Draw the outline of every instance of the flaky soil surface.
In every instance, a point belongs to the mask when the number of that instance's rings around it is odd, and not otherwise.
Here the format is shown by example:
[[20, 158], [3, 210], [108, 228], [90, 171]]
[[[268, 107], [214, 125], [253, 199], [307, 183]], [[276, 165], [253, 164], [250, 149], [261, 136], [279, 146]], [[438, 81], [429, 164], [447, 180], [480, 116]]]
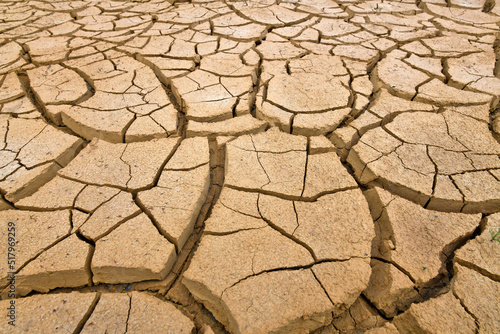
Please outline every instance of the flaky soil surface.
[[1, 1], [0, 9], [0, 333], [318, 333], [500, 333], [500, 325], [500, 43], [500, 5], [493, 0], [352, 1], [348, 0], [152, 1]]

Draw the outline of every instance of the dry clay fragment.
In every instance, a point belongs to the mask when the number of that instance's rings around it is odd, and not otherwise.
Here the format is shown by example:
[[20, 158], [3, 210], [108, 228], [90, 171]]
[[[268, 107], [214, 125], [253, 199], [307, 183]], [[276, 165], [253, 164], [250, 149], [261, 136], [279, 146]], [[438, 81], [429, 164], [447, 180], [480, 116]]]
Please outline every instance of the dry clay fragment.
[[125, 135], [124, 131], [127, 127], [134, 119], [134, 114], [125, 109], [120, 109], [111, 111], [105, 110], [98, 110], [90, 109], [79, 106], [72, 106], [60, 113], [61, 122], [73, 131], [88, 140], [95, 138], [103, 139], [110, 142], [117, 143], [122, 143]]
[[307, 244], [312, 250], [319, 260], [327, 259], [346, 260], [352, 257], [367, 257], [370, 253], [371, 241], [374, 237], [373, 224], [366, 201], [359, 189], [353, 189], [323, 196], [314, 202], [295, 202], [295, 208], [298, 222], [298, 226], [292, 235]]
[[397, 59], [391, 57], [387, 57], [378, 64], [376, 68], [376, 74], [380, 80], [381, 85], [391, 92], [394, 92], [396, 95], [409, 100], [417, 93], [416, 88], [430, 78], [423, 72], [414, 69], [405, 63]]
[[[37, 295], [25, 298], [16, 299], [15, 308], [15, 327], [8, 323], [6, 319], [0, 323], [0, 332], [5, 333], [13, 333], [13, 327], [16, 333], [23, 332], [28, 332], [73, 333], [79, 326], [83, 325], [84, 319], [88, 316], [98, 300], [98, 296], [94, 293], [85, 293], [74, 292], [68, 293], [42, 295]], [[11, 300], [2, 300], [0, 304], [3, 309], [7, 309], [10, 306]]]
[[96, 185], [105, 185], [114, 186], [123, 189], [137, 190], [152, 185], [156, 176], [160, 172], [160, 168], [171, 154], [181, 139], [179, 137], [174, 139], [159, 139], [146, 142], [123, 144], [113, 144], [100, 140], [93, 140], [67, 167], [60, 171], [61, 176], [79, 181], [85, 183]]
[[226, 174], [225, 181], [226, 185], [241, 188], [251, 189], [282, 194], [289, 197], [300, 197], [303, 189], [306, 155], [306, 148], [307, 142], [305, 137], [288, 135], [276, 130], [254, 135], [248, 135], [240, 137], [226, 145], [227, 153], [225, 170]]
[[402, 314], [395, 317], [393, 323], [401, 333], [415, 333], [419, 332], [426, 333], [457, 333], [464, 334], [477, 332], [477, 330], [474, 318], [463, 308], [458, 299], [454, 297], [452, 293], [448, 292], [447, 294], [429, 300], [418, 304], [412, 304], [410, 308]]
[[9, 101], [14, 100], [25, 95], [20, 82], [17, 76], [14, 72], [12, 72], [0, 78], [1, 85], [0, 86], [0, 102], [3, 103]]
[[82, 145], [83, 141], [56, 128], [39, 119], [8, 118], [5, 127], [0, 127], [5, 142], [0, 153], [3, 159], [2, 168], [0, 168], [0, 188], [8, 201], [15, 202], [22, 198], [30, 195], [45, 183], [54, 177], [58, 169], [66, 165], [77, 153]]
[[138, 193], [137, 200], [153, 219], [163, 235], [167, 236], [175, 245], [178, 250], [182, 249], [184, 244], [193, 231], [195, 222], [206, 199], [210, 183], [209, 148], [207, 139], [202, 137], [184, 139], [175, 153], [165, 166], [159, 179], [157, 186], [151, 189]]
[[193, 322], [170, 303], [161, 300], [145, 293], [137, 292], [131, 292], [131, 304], [130, 315], [128, 321], [128, 330], [132, 333], [156, 333], [160, 327], [162, 332], [188, 334], [193, 332], [194, 328]]
[[89, 93], [87, 84], [83, 78], [74, 71], [56, 64], [39, 67], [27, 72], [30, 79], [31, 86], [35, 93], [41, 100], [45, 104], [69, 104], [74, 102]]
[[[176, 258], [175, 247], [159, 233], [148, 217], [144, 213], [119, 226], [108, 235], [100, 239], [96, 243], [95, 250], [91, 265], [94, 283], [127, 283], [148, 280], [159, 280], [165, 278], [173, 265]], [[127, 247], [123, 247], [126, 243]]]
[[125, 142], [130, 142], [145, 141], [157, 138], [161, 138], [168, 137], [176, 131], [178, 123], [178, 119], [177, 112], [172, 104], [154, 112], [148, 116], [137, 117], [126, 131], [125, 138]]
[[16, 276], [16, 292], [18, 296], [23, 296], [32, 291], [47, 292], [55, 288], [78, 287], [90, 284], [91, 276], [89, 269], [90, 260], [92, 253], [91, 251], [93, 247], [89, 244], [81, 240], [74, 234], [58, 243], [44, 252], [20, 271]]
[[[263, 228], [268, 224], [261, 218], [257, 204], [260, 194], [235, 190], [231, 188], [224, 187], [221, 192], [219, 197], [219, 201], [213, 208], [210, 216], [205, 222], [205, 233], [212, 234], [221, 234], [245, 230]], [[295, 218], [287, 222], [291, 227], [292, 231], [296, 226]], [[284, 212], [289, 217], [289, 212]], [[264, 199], [267, 195], [259, 198]]]
[[[2, 233], [2, 244], [3, 246], [0, 250], [0, 256], [6, 259], [0, 267], [0, 285], [4, 287], [7, 282], [8, 272], [14, 272], [41, 253], [68, 235], [71, 229], [70, 216], [70, 212], [66, 210], [47, 212], [21, 211], [14, 210], [0, 211], [0, 219], [1, 225], [5, 233]], [[15, 250], [15, 265], [10, 267], [7, 260], [8, 256], [9, 232], [11, 232], [10, 237], [14, 236], [16, 241]]]
[[298, 59], [293, 59], [286, 63], [282, 62], [278, 66], [271, 62], [265, 64], [263, 77], [270, 77], [265, 88], [265, 100], [259, 95], [257, 101], [257, 116], [277, 125], [285, 131], [290, 131], [293, 116], [293, 133], [300, 135], [320, 135], [334, 130], [350, 112], [348, 106], [352, 98], [348, 88], [347, 71], [339, 57], [327, 55], [308, 55]]
[[[488, 103], [493, 103], [494, 99], [491, 95], [469, 91], [460, 90], [446, 85], [441, 81], [437, 79], [434, 79], [419, 87], [417, 96], [415, 98], [416, 101], [421, 101], [434, 104], [446, 106], [451, 105], [474, 105]], [[495, 108], [495, 105], [491, 106]]]
[[123, 191], [120, 191], [117, 195], [112, 197], [109, 201], [105, 202], [96, 209], [85, 221], [78, 229], [82, 235], [91, 240], [95, 241], [106, 235], [120, 224], [137, 215], [141, 212], [139, 207], [135, 203], [131, 194]]
[[500, 246], [497, 240], [493, 240], [493, 236], [500, 230], [500, 213], [489, 215], [486, 219], [486, 223], [481, 234], [458, 250], [455, 256], [455, 261], [463, 266], [471, 268], [482, 274], [494, 279], [500, 282]]
[[7, 73], [10, 69], [19, 67], [26, 64], [26, 60], [21, 57], [22, 49], [18, 43], [14, 42], [10, 42], [1, 46], [0, 48], [0, 57], [1, 61], [0, 66], [0, 73]]
[[[140, 209], [135, 203], [131, 194], [116, 188], [101, 186], [86, 185], [75, 181], [56, 176], [33, 195], [22, 200], [17, 203], [16, 207], [23, 209], [51, 210], [56, 209], [69, 209], [74, 208], [85, 211], [73, 211], [73, 231], [78, 231], [87, 238], [95, 241], [108, 233], [118, 225], [123, 222], [140, 213]], [[78, 215], [81, 220], [75, 216]]]
[[16, 207], [23, 209], [39, 208], [40, 209], [59, 209], [72, 208], [78, 194], [85, 188], [85, 184], [62, 178], [57, 176], [40, 188], [36, 193], [17, 202]]
[[185, 171], [178, 171], [164, 170], [160, 178], [158, 186], [146, 191], [139, 193], [138, 200], [148, 213], [153, 217], [161, 231], [165, 235], [176, 245], [177, 249], [181, 249], [184, 244], [194, 229], [194, 225], [202, 206], [206, 199], [210, 182], [210, 171], [208, 163], [191, 170]]
[[126, 293], [103, 293], [100, 297], [97, 305], [80, 333], [88, 334], [93, 333], [125, 333], [127, 328], [127, 323], [131, 300], [131, 296]]
[[500, 282], [492, 280], [487, 277], [482, 275], [476, 271], [462, 266], [456, 263], [454, 267], [456, 275], [456, 280], [453, 289], [454, 295], [459, 299], [461, 303], [476, 320], [479, 328], [479, 333], [496, 333], [500, 331], [500, 321], [498, 317], [500, 313], [500, 305], [494, 301], [500, 300]]
[[110, 200], [114, 197], [121, 191], [120, 189], [102, 186], [87, 185], [78, 196], [75, 201], [74, 207], [80, 210], [87, 212], [93, 212], [104, 203], [108, 202]]
[[373, 217], [379, 217], [376, 223], [378, 227], [378, 234], [375, 242], [374, 255], [379, 256], [384, 259], [392, 262], [409, 274], [412, 279], [418, 287], [426, 285], [440, 274], [446, 274], [445, 262], [460, 243], [470, 237], [479, 224], [481, 215], [439, 212], [425, 209], [416, 204], [392, 194], [380, 188], [376, 187], [366, 192], [366, 196], [371, 200]]
[[[31, 58], [37, 62], [58, 62], [64, 60], [69, 50], [69, 44], [70, 37], [66, 36], [48, 37], [43, 36], [31, 41], [27, 42], [25, 46], [29, 51]], [[90, 44], [91, 40], [85, 43]]]
[[[203, 237], [195, 257], [188, 270], [185, 274], [185, 285], [196, 290], [191, 292], [201, 299], [206, 300], [214, 305], [220, 304], [219, 299], [224, 290], [246, 277], [273, 269], [311, 265], [315, 261], [306, 249], [266, 225], [263, 228], [238, 232], [226, 235], [207, 235]], [[214, 311], [223, 318], [223, 312]]]
[[100, 297], [99, 301], [92, 314], [85, 324], [81, 332], [85, 334], [94, 333], [120, 333], [124, 332], [137, 333], [155, 333], [159, 331], [169, 333], [191, 333], [194, 328], [194, 324], [170, 303], [161, 300], [143, 292], [134, 292], [128, 293], [103, 293]]

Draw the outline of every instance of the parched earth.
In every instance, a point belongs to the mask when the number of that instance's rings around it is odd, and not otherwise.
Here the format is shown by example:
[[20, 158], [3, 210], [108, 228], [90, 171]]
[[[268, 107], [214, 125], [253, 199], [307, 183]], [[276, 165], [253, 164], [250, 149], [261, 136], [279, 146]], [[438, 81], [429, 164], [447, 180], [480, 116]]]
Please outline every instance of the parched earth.
[[0, 333], [342, 333], [500, 333], [500, 5], [493, 0], [416, 0], [388, 1], [315, 0], [189, 1], [4, 1], [0, 3]]

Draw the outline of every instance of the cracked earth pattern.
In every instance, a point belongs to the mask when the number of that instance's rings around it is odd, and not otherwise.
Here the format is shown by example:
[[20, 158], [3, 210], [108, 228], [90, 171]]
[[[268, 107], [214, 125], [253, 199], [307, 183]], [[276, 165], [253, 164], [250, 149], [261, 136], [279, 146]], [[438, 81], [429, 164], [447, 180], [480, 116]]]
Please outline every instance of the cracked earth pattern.
[[[83, 0], [79, 1], [0, 1], [0, 285], [1, 333], [296, 333], [337, 334], [372, 333], [500, 333], [500, 240], [493, 237], [500, 227], [500, 5], [493, 0], [445, 0], [356, 1], [352, 0], [146, 1]], [[6, 309], [15, 300], [16, 327], [9, 325]], [[15, 225], [14, 249], [7, 230]], [[15, 266], [6, 261], [15, 251]]]

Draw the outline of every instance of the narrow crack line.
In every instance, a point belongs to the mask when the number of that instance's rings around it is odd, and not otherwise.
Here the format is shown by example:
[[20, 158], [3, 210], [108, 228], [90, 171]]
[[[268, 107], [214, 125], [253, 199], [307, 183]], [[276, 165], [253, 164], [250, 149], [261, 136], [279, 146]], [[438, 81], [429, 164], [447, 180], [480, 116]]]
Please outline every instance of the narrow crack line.
[[127, 143], [126, 136], [129, 129], [136, 120], [138, 116], [137, 115], [137, 114], [131, 111], [127, 108], [127, 110], [133, 114], [133, 116], [131, 120], [122, 128], [121, 132], [121, 139], [122, 143]]
[[[433, 180], [432, 191], [431, 196], [434, 196], [436, 189], [438, 173], [439, 173], [438, 165], [437, 164], [432, 157], [429, 151], [429, 146], [426, 146], [426, 153], [430, 161], [433, 163], [435, 171]], [[429, 201], [431, 200], [430, 198]]]
[[376, 256], [372, 256], [372, 259], [374, 259], [384, 263], [392, 265], [411, 280], [414, 285], [416, 285], [416, 279], [405, 269], [398, 264], [390, 260], [388, 260], [384, 258]]
[[[108, 203], [114, 199], [114, 198], [120, 194], [121, 189], [116, 188], [114, 189], [120, 190], [115, 194], [113, 195], [108, 199], [104, 201], [99, 204], [92, 210], [88, 212], [84, 211], [89, 214], [89, 217], [104, 205]], [[77, 209], [79, 210], [76, 205], [76, 202], [78, 199], [79, 194], [75, 197], [74, 202], [73, 209]], [[87, 218], [84, 223], [88, 220]], [[86, 188], [86, 187], [87, 186], [83, 187]], [[83, 189], [82, 190], [83, 192]], [[83, 224], [82, 225], [83, 227]]]
[[223, 200], [219, 200], [218, 204], [219, 204], [226, 208], [227, 209], [239, 214], [249, 217], [254, 218], [260, 218], [253, 215], [236, 210], [228, 206], [221, 201]]
[[278, 232], [285, 237], [289, 239], [306, 249], [310, 254], [314, 261], [315, 262], [319, 261], [318, 260], [317, 256], [315, 254], [313, 249], [308, 245], [307, 244], [296, 237], [287, 233], [286, 231], [264, 217], [260, 209], [260, 195], [259, 193], [257, 200], [257, 208], [261, 218], [264, 221], [273, 229]]
[[[157, 186], [162, 174], [165, 169], [165, 167], [170, 160], [177, 151], [180, 146], [182, 142], [182, 140], [178, 140], [171, 151], [166, 157], [162, 164], [158, 167], [158, 170], [151, 184], [147, 186], [133, 190], [131, 190], [127, 188], [126, 191], [130, 192], [133, 194], [137, 194], [142, 191], [149, 190]], [[130, 180], [126, 182], [128, 183]]]
[[316, 274], [312, 268], [311, 267], [310, 271], [313, 275], [316, 280], [323, 290], [326, 296], [330, 301], [333, 307], [334, 306], [336, 305], [331, 298], [322, 282], [320, 281], [316, 275]]
[[256, 148], [252, 135], [250, 135], [250, 137], [256, 156], [257, 160], [262, 170], [265, 174], [268, 180], [269, 181], [265, 184], [260, 187], [262, 188], [270, 184], [271, 182], [271, 180], [260, 160], [259, 153]]
[[249, 152], [262, 153], [279, 154], [283, 154], [293, 152], [304, 152], [304, 150], [300, 149], [291, 149], [284, 151], [272, 151], [262, 150], [258, 151], [255, 149], [253, 150], [242, 147], [233, 144], [231, 145], [243, 151]]
[[73, 231], [74, 226], [73, 219], [73, 210], [69, 209], [68, 208], [69, 212], [69, 218], [71, 231]]
[[449, 176], [448, 176], [452, 183], [459, 192], [461, 194], [462, 198], [463, 206], [460, 211], [461, 213], [463, 209], [467, 204], [468, 202], [466, 200], [465, 194], [461, 188], [458, 185], [453, 177]]
[[171, 136], [172, 134], [173, 133], [169, 133], [167, 129], [161, 124], [152, 117], [151, 118], [151, 114], [161, 109], [158, 109], [154, 110], [146, 116], [143, 117], [147, 117], [162, 129], [164, 130], [167, 135], [167, 137]]
[[[20, 161], [19, 160], [19, 155], [23, 149], [33, 141], [40, 135], [41, 135], [48, 126], [51, 126], [48, 124], [46, 124], [42, 129], [35, 134], [25, 143], [17, 150], [16, 156], [14, 159], [18, 161], [23, 167], [27, 168], [26, 166], [22, 165]], [[47, 162], [43, 162], [39, 164], [38, 165], [46, 163]], [[8, 145], [8, 141], [6, 141], [6, 145]], [[55, 159], [51, 160], [49, 161], [54, 161]]]
[[[29, 167], [18, 158], [17, 157], [13, 160], [15, 161], [22, 167], [29, 171], [41, 166], [50, 164], [54, 164], [60, 167], [60, 168], [64, 168], [58, 163], [57, 163], [56, 159], [53, 159], [42, 162], [29, 166]], [[19, 151], [18, 154], [20, 153]]]
[[296, 202], [294, 201], [292, 201], [292, 204], [296, 220], [296, 224], [297, 224], [294, 230], [291, 235], [291, 236], [295, 236], [294, 235], [299, 227], [300, 227], [300, 225], [298, 213], [296, 207]]
[[81, 97], [71, 103], [72, 104], [76, 104], [74, 105], [80, 104], [86, 101], [95, 95], [96, 89], [95, 85], [93, 81], [90, 76], [89, 76], [79, 68], [67, 65], [64, 61], [58, 64], [62, 67], [75, 72], [84, 80], [86, 84], [88, 89], [86, 93]]
[[252, 249], [252, 254], [253, 252], [251, 262], [251, 270], [253, 274], [254, 277], [255, 273], [255, 259], [256, 253], [255, 249]]
[[205, 162], [188, 168], [165, 168], [162, 170], [167, 171], [192, 171], [198, 168], [206, 165], [210, 163], [209, 162]]
[[500, 276], [490, 272], [471, 262], [466, 261], [459, 259], [455, 259], [455, 262], [469, 269], [473, 270], [486, 277], [487, 277], [493, 281], [498, 282], [500, 281]]
[[494, 174], [493, 173], [491, 170], [488, 170], [488, 173], [494, 178], [498, 181], [500, 181], [500, 177], [499, 177]]
[[429, 78], [425, 80], [419, 84], [415, 87], [415, 94], [408, 100], [410, 101], [414, 101], [415, 99], [419, 94], [419, 88], [428, 83], [434, 79], [433, 77], [429, 77]]
[[379, 316], [383, 319], [388, 321], [392, 320], [389, 317], [385, 316], [385, 314], [372, 303], [372, 301], [365, 296], [364, 293], [362, 293], [359, 298], [363, 299], [367, 304], [377, 312], [378, 316]]
[[[263, 59], [261, 54], [256, 52], [256, 48], [257, 46], [255, 42], [253, 47], [248, 49], [245, 53], [240, 55], [241, 60], [247, 67], [252, 65], [248, 65], [244, 59], [244, 55], [252, 51], [258, 55], [259, 59], [258, 63], [254, 67], [250, 76], [254, 79], [252, 85], [252, 89], [249, 93], [248, 98], [250, 102], [249, 105], [249, 109], [252, 116], [256, 117], [256, 99], [260, 88], [260, 84], [263, 67], [262, 69], [262, 65]], [[255, 78], [253, 78], [254, 76], [255, 74]]]
[[454, 296], [460, 303], [463, 308], [475, 321], [476, 329], [479, 329], [480, 327], [480, 323], [481, 323], [479, 319], [465, 304], [465, 303], [462, 298], [461, 299], [453, 288], [452, 291], [452, 292]]
[[135, 203], [140, 209], [143, 213], [147, 215], [151, 222], [157, 230], [159, 234], [163, 236], [166, 239], [175, 246], [176, 254], [179, 254], [180, 250], [176, 239], [168, 233], [165, 229], [161, 227], [161, 225], [157, 220], [152, 213], [140, 200], [137, 195], [133, 195], [133, 199]]
[[208, 231], [204, 231], [204, 235], [221, 236], [225, 236], [235, 234], [240, 232], [247, 231], [259, 230], [267, 228], [269, 226], [261, 226], [263, 227], [248, 228], [244, 228], [236, 230], [225, 232], [218, 232]]
[[80, 334], [83, 329], [85, 325], [93, 313], [101, 297], [101, 293], [97, 292], [95, 297], [88, 309], [76, 327], [73, 333], [74, 334]]
[[292, 271], [307, 270], [312, 268], [313, 266], [324, 263], [334, 263], [345, 262], [349, 261], [353, 259], [366, 259], [363, 257], [358, 257], [354, 256], [346, 259], [330, 259], [320, 260], [307, 265], [302, 265], [286, 267], [279, 267], [261, 271], [248, 276], [242, 278], [237, 281], [230, 286], [224, 289], [224, 290], [221, 294], [221, 299], [225, 292], [235, 286], [251, 278], [259, 276], [263, 274], [275, 272], [286, 271]]
[[[412, 171], [422, 176], [426, 176], [425, 177], [429, 176], [429, 174], [407, 166], [401, 157], [398, 153], [396, 149], [394, 152], [394, 153], [396, 157], [400, 162], [402, 167], [407, 170]], [[435, 172], [434, 174], [434, 178], [435, 178], [437, 174]], [[411, 145], [413, 144], [409, 144], [407, 145]], [[432, 160], [431, 161], [432, 163]]]
[[308, 202], [315, 202], [320, 198], [324, 196], [358, 188], [358, 187], [354, 185], [343, 188], [327, 191], [322, 192], [314, 196], [310, 197], [304, 197], [300, 198], [300, 196], [295, 195], [286, 195], [279, 193], [262, 189], [256, 189], [241, 187], [229, 184], [225, 184], [224, 187], [230, 188], [234, 190], [252, 193], [256, 193], [264, 195], [268, 195], [282, 199], [293, 201]]
[[302, 190], [300, 195], [299, 200], [302, 199], [306, 186], [308, 168], [310, 151], [310, 137], [307, 137], [306, 152], [306, 159], [304, 169], [303, 185]]
[[84, 237], [81, 233], [75, 231], [75, 235], [81, 240], [90, 245], [90, 247], [88, 255], [85, 264], [85, 269], [88, 273], [89, 274], [89, 278], [88, 285], [91, 286], [93, 285], [93, 280], [94, 274], [92, 270], [92, 261], [95, 251], [95, 242], [91, 240]]
[[129, 298], [129, 304], [128, 308], [127, 317], [125, 324], [125, 333], [129, 332], [128, 331], [129, 322], [130, 316], [132, 305], [132, 296], [129, 294], [127, 294]]
[[[10, 128], [10, 120], [8, 117], [5, 123], [6, 126], [5, 131], [3, 138], [3, 147], [1, 147], [1, 150], [7, 150], [8, 142], [7, 138], [11, 129]], [[2, 162], [2, 167], [4, 167], [4, 162]], [[12, 151], [10, 151], [13, 153], [16, 153]], [[3, 108], [3, 103], [2, 106]], [[1, 108], [0, 111], [2, 110]], [[17, 153], [16, 156], [17, 158]]]
[[347, 313], [348, 311], [350, 318], [353, 320], [354, 324], [355, 329], [358, 325], [356, 320], [352, 313], [352, 310], [350, 306], [347, 310]]
[[448, 121], [445, 115], [443, 113], [442, 116], [445, 124], [448, 136], [453, 139], [461, 145], [468, 151], [471, 152], [470, 148], [469, 148], [462, 142], [461, 141], [459, 137], [452, 134]]
[[[125, 223], [141, 214], [141, 210], [137, 210], [137, 211], [122, 219], [116, 223], [110, 228], [106, 231], [93, 239], [96, 242], [106, 236], [110, 234], [115, 230]], [[83, 223], [81, 227], [85, 226], [84, 225]]]

